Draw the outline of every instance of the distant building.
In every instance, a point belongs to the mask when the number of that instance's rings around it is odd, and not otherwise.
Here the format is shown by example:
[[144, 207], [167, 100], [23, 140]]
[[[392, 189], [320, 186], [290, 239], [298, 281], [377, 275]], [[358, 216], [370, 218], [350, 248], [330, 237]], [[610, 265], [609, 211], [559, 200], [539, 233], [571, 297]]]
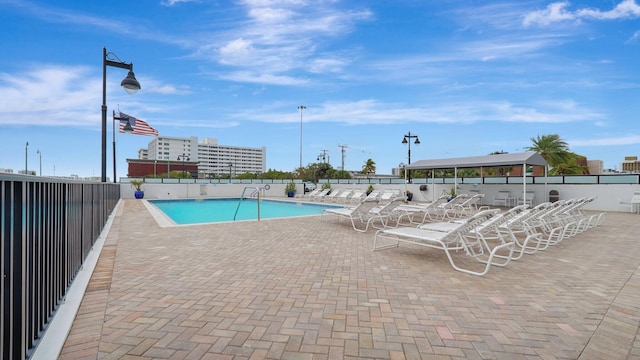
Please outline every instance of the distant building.
[[34, 170], [30, 170], [26, 171], [24, 170], [20, 170], [19, 169], [18, 174], [25, 175], [37, 175], [36, 171]]
[[165, 160], [133, 159], [127, 159], [128, 167], [127, 177], [136, 177], [136, 178], [159, 175], [160, 174], [166, 174], [170, 172], [184, 172], [190, 174], [193, 178], [198, 178], [198, 163], [189, 161]]
[[142, 148], [138, 150], [138, 158], [141, 159], [148, 159], [149, 157], [148, 149]]
[[13, 169], [4, 168], [0, 168], [0, 173], [6, 173], [11, 174], [13, 173]]
[[587, 163], [590, 175], [600, 175], [604, 173], [604, 164], [602, 160], [588, 160]]
[[624, 161], [621, 164], [621, 170], [622, 172], [635, 173], [640, 173], [640, 161], [638, 161], [638, 157], [636, 156], [626, 156]]
[[[139, 149], [139, 159], [158, 160], [158, 164], [162, 161], [178, 162], [183, 160], [197, 164], [198, 177], [218, 176], [231, 173], [233, 176], [246, 173], [260, 174], [266, 172], [266, 147], [257, 148], [223, 145], [218, 144], [217, 139], [211, 138], [205, 138], [199, 144], [198, 137], [194, 136], [187, 138], [177, 137], [159, 136], [150, 141], [147, 149]], [[175, 168], [172, 163], [171, 168]]]

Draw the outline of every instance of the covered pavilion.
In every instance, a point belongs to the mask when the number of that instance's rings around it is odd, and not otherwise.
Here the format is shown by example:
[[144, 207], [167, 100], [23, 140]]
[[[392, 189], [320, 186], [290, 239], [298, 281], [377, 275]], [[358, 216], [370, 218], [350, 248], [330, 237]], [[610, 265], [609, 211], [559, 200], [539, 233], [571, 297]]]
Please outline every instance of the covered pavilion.
[[[522, 166], [523, 199], [525, 197], [527, 181], [526, 180], [526, 170], [527, 166], [544, 166], [545, 172], [545, 180], [547, 175], [547, 162], [538, 152], [524, 152], [522, 153], [507, 153], [478, 156], [439, 159], [421, 160], [406, 166], [406, 170], [431, 170], [454, 169], [454, 189], [457, 184], [457, 175], [458, 169], [465, 168], [479, 168], [482, 175], [482, 168], [492, 167], [511, 166]], [[432, 180], [434, 176], [434, 172], [432, 172]]]

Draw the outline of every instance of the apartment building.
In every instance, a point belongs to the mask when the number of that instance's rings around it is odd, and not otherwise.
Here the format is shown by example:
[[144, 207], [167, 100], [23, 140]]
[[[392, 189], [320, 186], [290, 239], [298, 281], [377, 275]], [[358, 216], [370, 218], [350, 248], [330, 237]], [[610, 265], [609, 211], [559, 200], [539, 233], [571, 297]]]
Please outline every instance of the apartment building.
[[199, 142], [197, 135], [186, 138], [162, 136], [158, 136], [149, 142], [148, 148], [139, 150], [139, 159], [164, 160], [178, 161], [184, 160], [198, 163], [198, 171], [199, 177], [218, 176], [224, 174], [230, 174], [234, 176], [246, 173], [260, 174], [266, 171], [266, 147], [255, 148], [225, 145], [219, 145], [216, 138], [206, 138]]
[[625, 160], [621, 163], [621, 172], [636, 173], [640, 173], [640, 161], [639, 161], [637, 156], [625, 156]]

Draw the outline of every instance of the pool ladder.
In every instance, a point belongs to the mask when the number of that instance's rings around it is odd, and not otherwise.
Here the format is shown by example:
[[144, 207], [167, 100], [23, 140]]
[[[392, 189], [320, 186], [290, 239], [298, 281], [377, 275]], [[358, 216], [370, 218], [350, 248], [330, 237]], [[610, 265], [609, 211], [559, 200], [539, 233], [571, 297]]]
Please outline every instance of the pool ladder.
[[257, 198], [257, 220], [260, 221], [260, 201], [261, 195], [263, 198], [265, 194], [265, 190], [269, 190], [263, 186], [261, 187], [244, 187], [243, 191], [239, 200], [238, 203], [234, 216], [233, 220], [235, 221], [238, 212], [241, 204], [245, 196], [247, 189], [253, 189], [253, 192], [248, 196], [252, 198]]

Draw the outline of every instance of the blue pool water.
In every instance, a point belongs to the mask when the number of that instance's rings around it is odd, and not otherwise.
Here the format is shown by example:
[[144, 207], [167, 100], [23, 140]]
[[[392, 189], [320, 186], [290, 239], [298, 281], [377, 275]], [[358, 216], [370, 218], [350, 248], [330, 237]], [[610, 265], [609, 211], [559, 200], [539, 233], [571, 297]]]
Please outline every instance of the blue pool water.
[[[149, 202], [160, 210], [176, 223], [180, 225], [219, 222], [233, 221], [237, 210], [235, 221], [248, 220], [257, 220], [257, 199], [243, 199], [238, 208], [239, 198], [229, 199], [167, 200], [149, 200]], [[337, 207], [332, 205], [269, 200], [260, 200], [260, 219], [265, 219], [300, 216], [319, 215], [324, 208]]]

